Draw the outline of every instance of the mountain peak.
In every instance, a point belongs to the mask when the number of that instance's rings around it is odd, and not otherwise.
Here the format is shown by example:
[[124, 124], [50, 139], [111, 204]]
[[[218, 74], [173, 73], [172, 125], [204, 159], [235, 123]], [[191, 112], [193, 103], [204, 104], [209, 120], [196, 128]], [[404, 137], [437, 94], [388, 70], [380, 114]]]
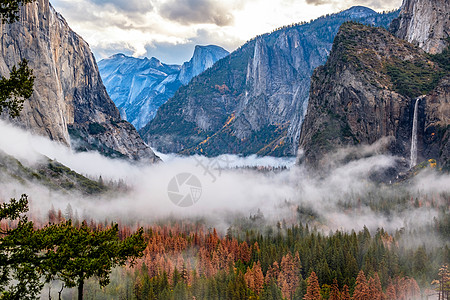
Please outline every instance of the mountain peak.
[[128, 57], [124, 54], [122, 53], [118, 53], [116, 54], [115, 54], [111, 56], [110, 55], [110, 59], [116, 59]]
[[196, 46], [193, 57], [190, 62], [195, 61], [195, 63], [184, 65], [183, 77], [179, 77], [183, 67], [179, 65], [166, 65], [157, 58], [153, 57], [136, 58], [120, 53], [99, 62], [99, 69], [104, 83], [112, 99], [121, 111], [122, 116], [139, 129], [146, 125], [154, 116], [158, 108], [170, 98], [174, 95], [176, 91], [182, 84], [181, 78], [187, 82], [194, 76], [203, 71], [219, 59], [228, 54], [226, 50], [214, 45]]
[[211, 45], [204, 46], [196, 45], [195, 47], [193, 56], [190, 61], [183, 64], [179, 77], [180, 82], [181, 82], [185, 85], [194, 77], [198, 75], [213, 65], [217, 61], [230, 54], [228, 51], [219, 46]]
[[377, 13], [373, 10], [367, 7], [361, 6], [352, 6], [352, 7], [348, 9], [341, 12], [340, 14], [350, 16], [355, 18], [365, 17], [376, 14]]

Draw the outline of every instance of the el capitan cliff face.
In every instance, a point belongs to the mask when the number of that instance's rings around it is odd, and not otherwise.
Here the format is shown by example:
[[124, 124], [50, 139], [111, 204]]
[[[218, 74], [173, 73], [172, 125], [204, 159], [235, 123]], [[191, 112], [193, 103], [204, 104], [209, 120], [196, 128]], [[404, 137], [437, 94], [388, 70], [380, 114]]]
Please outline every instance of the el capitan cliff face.
[[[19, 21], [12, 24], [0, 24], [2, 34], [1, 41], [2, 48], [0, 58], [0, 73], [5, 76], [10, 72], [11, 68], [24, 58], [28, 60], [36, 78], [33, 96], [26, 101], [20, 117], [11, 121], [35, 133], [46, 136], [54, 140], [70, 146], [69, 127], [72, 133], [91, 123], [103, 124], [102, 127], [111, 129], [111, 120], [120, 121], [119, 111], [109, 97], [100, 77], [95, 59], [89, 48], [88, 44], [79, 36], [71, 30], [64, 18], [53, 9], [48, 0], [38, 0], [21, 8]], [[151, 161], [157, 160], [154, 154], [139, 138], [130, 149], [129, 143], [122, 139], [122, 135], [112, 131], [107, 131], [116, 141], [107, 146], [129, 158], [138, 159], [138, 153], [146, 153], [140, 158]], [[133, 136], [134, 127], [124, 126], [119, 131]], [[78, 134], [79, 139], [84, 135]]]

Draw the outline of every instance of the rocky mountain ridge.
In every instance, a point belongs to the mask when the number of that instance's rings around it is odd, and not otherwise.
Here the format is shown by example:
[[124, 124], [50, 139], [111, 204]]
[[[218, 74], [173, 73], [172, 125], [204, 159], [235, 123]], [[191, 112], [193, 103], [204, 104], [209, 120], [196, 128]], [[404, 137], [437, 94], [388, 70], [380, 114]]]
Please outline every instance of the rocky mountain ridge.
[[[109, 97], [100, 77], [95, 59], [86, 42], [70, 28], [64, 18], [52, 8], [48, 0], [38, 0], [21, 8], [20, 12], [19, 21], [12, 24], [0, 24], [1, 33], [0, 74], [4, 75], [9, 74], [11, 68], [23, 59], [27, 59], [36, 77], [33, 95], [25, 104], [20, 116], [12, 122], [31, 131], [67, 145], [74, 145], [74, 137], [69, 136], [69, 132], [76, 132], [81, 128], [90, 124], [101, 124], [107, 130], [98, 135], [108, 136], [109, 142], [102, 146], [117, 152], [130, 159], [138, 159], [152, 162], [158, 159], [153, 152], [139, 137], [133, 127], [123, 123], [117, 123], [120, 119], [119, 111]], [[123, 136], [136, 136], [136, 140], [130, 143]], [[119, 124], [112, 131], [112, 122]], [[101, 142], [102, 138], [95, 140]], [[83, 136], [77, 135], [78, 139]]]
[[353, 19], [373, 25], [388, 27], [397, 12], [378, 14], [369, 8], [355, 7], [341, 13], [322, 17], [310, 23], [295, 24], [256, 38], [248, 42], [228, 56], [218, 62], [214, 66], [195, 78], [186, 86], [179, 89], [173, 98], [160, 107], [154, 120], [140, 130], [141, 136], [151, 145], [162, 152], [174, 152], [186, 154], [196, 153], [211, 156], [225, 153], [250, 154], [282, 156], [292, 156], [296, 154], [301, 125], [306, 109], [309, 93], [310, 77], [314, 69], [326, 61], [335, 35], [343, 22]]
[[[449, 85], [450, 74], [447, 63], [448, 51], [438, 56], [432, 56], [404, 40], [397, 38], [384, 29], [370, 27], [350, 22], [343, 24], [334, 42], [332, 51], [326, 64], [315, 71], [313, 76], [307, 114], [304, 121], [300, 141], [300, 149], [304, 150], [301, 160], [314, 169], [326, 170], [329, 165], [337, 162], [329, 157], [339, 148], [355, 145], [370, 145], [381, 139], [387, 141], [380, 151], [403, 157], [407, 167], [410, 156], [414, 113], [416, 99], [420, 97], [418, 104], [418, 126], [417, 130], [418, 140], [418, 161], [436, 159], [442, 168], [448, 168], [449, 160], [449, 140], [450, 110]], [[350, 153], [343, 160], [354, 158], [356, 154]]]
[[210, 46], [196, 46], [191, 60], [181, 65], [169, 65], [162, 63], [154, 57], [150, 59], [146, 58], [141, 59], [127, 56], [123, 54], [116, 54], [107, 59], [104, 59], [99, 62], [99, 70], [109, 95], [120, 110], [122, 118], [129, 121], [138, 129], [146, 125], [156, 114], [157, 109], [176, 93], [179, 87], [188, 83], [191, 79], [210, 67], [217, 61], [230, 53], [219, 46], [208, 45]]

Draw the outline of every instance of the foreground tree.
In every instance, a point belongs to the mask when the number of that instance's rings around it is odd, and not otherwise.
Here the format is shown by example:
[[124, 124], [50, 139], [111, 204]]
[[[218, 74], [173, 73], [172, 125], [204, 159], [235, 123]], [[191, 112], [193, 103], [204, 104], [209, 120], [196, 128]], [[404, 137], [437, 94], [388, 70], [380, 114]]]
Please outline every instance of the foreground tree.
[[33, 224], [27, 218], [24, 214], [28, 211], [28, 197], [23, 194], [19, 200], [11, 199], [9, 203], [4, 203], [0, 205], [0, 222], [5, 221], [17, 223], [13, 228], [0, 229], [0, 299], [35, 299], [41, 290], [43, 285], [40, 279], [39, 267], [41, 259], [38, 255], [41, 249], [39, 241], [34, 234]]
[[43, 267], [46, 273], [46, 280], [49, 281], [55, 278], [62, 280], [66, 287], [78, 287], [78, 299], [83, 299], [83, 288], [85, 280], [94, 276], [98, 278], [100, 286], [106, 286], [109, 282], [109, 278], [112, 268], [124, 265], [128, 262], [133, 264], [136, 258], [141, 257], [146, 246], [143, 236], [143, 229], [141, 228], [134, 234], [122, 240], [119, 239], [119, 230], [117, 224], [113, 224], [110, 229], [100, 230], [91, 229], [85, 222], [79, 228], [73, 226], [70, 220], [61, 224], [52, 224], [38, 231], [37, 234], [45, 245], [45, 255], [47, 259]]
[[18, 20], [18, 14], [20, 7], [21, 6], [30, 3], [34, 2], [36, 0], [2, 0], [0, 4], [0, 16], [2, 20], [2, 23], [12, 23]]
[[7, 109], [9, 114], [12, 118], [19, 116], [21, 110], [22, 110], [24, 101], [29, 98], [30, 98], [33, 92], [34, 77], [31, 70], [28, 66], [25, 59], [19, 64], [19, 68], [13, 67], [9, 79], [2, 77], [0, 80], [0, 115], [4, 109]]

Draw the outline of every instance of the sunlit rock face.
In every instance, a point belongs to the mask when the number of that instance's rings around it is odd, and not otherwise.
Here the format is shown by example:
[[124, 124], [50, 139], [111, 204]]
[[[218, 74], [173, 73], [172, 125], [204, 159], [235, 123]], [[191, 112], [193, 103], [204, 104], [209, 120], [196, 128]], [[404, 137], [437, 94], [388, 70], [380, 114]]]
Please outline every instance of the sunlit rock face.
[[450, 1], [446, 0], [404, 0], [399, 17], [391, 24], [391, 31], [398, 37], [418, 46], [427, 52], [433, 54], [440, 53], [446, 48], [446, 41], [450, 36]]
[[[75, 133], [78, 127], [89, 126], [89, 124], [101, 124], [107, 130], [97, 133], [97, 138], [104, 134], [114, 141], [103, 146], [128, 158], [153, 161], [157, 158], [152, 151], [139, 137], [133, 127], [121, 122], [119, 112], [109, 97], [100, 77], [95, 59], [86, 42], [70, 28], [64, 18], [52, 8], [48, 0], [40, 0], [21, 8], [19, 21], [12, 24], [0, 24], [1, 33], [0, 74], [6, 76], [10, 73], [11, 68], [23, 59], [27, 59], [36, 77], [35, 81], [34, 92], [31, 98], [25, 102], [21, 116], [13, 122], [35, 133], [46, 136], [53, 140], [69, 145], [76, 139], [82, 138], [82, 135], [70, 136], [69, 131]], [[126, 135], [136, 136], [137, 140], [131, 144], [122, 138]], [[111, 121], [117, 124], [111, 132]], [[95, 140], [101, 144], [102, 139]]]

